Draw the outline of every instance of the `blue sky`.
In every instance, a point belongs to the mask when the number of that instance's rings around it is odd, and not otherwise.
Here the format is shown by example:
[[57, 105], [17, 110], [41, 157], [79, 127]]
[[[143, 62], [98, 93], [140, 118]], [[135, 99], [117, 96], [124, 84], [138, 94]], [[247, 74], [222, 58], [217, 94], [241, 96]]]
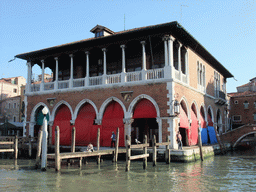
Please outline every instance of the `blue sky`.
[[[235, 79], [228, 79], [227, 88], [227, 92], [235, 92], [237, 86], [248, 83], [251, 78], [256, 77], [256, 27], [255, 18], [256, 0], [172, 0], [168, 1], [160, 0], [65, 0], [0, 0], [0, 78], [8, 77], [21, 76], [27, 77], [27, 70], [26, 61], [18, 59], [8, 63], [15, 55], [19, 54], [75, 41], [92, 37], [94, 35], [89, 31], [97, 24], [105, 26], [114, 31], [120, 31], [133, 28], [169, 22], [173, 21], [177, 21], [215, 57], [220, 63], [234, 75]], [[36, 73], [38, 69], [33, 69]]]

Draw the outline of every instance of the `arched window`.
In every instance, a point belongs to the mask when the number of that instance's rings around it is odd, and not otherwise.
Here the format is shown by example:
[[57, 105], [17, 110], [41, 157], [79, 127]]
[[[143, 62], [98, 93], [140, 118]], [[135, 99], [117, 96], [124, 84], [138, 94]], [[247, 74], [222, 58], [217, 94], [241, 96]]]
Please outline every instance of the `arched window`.
[[186, 64], [187, 62], [186, 57], [187, 51], [185, 47], [183, 46], [181, 49], [181, 70], [183, 74], [186, 74]]
[[256, 108], [256, 100], [254, 103], [254, 108]]
[[256, 111], [253, 115], [253, 120], [256, 121]]

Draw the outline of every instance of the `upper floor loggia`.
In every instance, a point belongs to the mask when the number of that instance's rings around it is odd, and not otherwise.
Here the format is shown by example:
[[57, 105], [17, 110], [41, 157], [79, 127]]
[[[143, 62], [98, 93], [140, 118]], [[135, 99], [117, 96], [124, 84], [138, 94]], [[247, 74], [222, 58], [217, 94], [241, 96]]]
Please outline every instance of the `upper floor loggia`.
[[[121, 85], [142, 84], [150, 82], [160, 82], [167, 81], [174, 79], [183, 83], [187, 84], [189, 79], [188, 66], [188, 48], [192, 49], [224, 75], [229, 78], [233, 76], [189, 34], [176, 22], [172, 22], [163, 24], [133, 29], [120, 32], [114, 32], [103, 26], [97, 25], [91, 30], [95, 35], [95, 37], [62, 45], [31, 52], [17, 55], [15, 57], [27, 60], [28, 74], [27, 81], [26, 94], [41, 94], [67, 90], [87, 89], [97, 87], [107, 87], [113, 85]], [[39, 84], [32, 83], [32, 66], [36, 64], [42, 68], [42, 82]], [[44, 82], [45, 67], [49, 67], [53, 73], [53, 80], [50, 82]]]

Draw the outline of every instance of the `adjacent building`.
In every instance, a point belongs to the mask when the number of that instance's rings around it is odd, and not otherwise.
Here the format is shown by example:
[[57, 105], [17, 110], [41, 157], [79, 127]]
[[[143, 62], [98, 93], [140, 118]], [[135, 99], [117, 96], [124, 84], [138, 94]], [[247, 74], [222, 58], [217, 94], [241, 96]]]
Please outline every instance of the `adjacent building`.
[[250, 80], [250, 82], [244, 85], [237, 87], [237, 92], [228, 94], [230, 98], [230, 115], [231, 125], [232, 129], [245, 125], [252, 124], [256, 124], [256, 77], [255, 77]]
[[[176, 133], [180, 131], [185, 146], [196, 145], [198, 141], [198, 132], [200, 127], [214, 126], [217, 131], [221, 132], [226, 129], [227, 116], [226, 79], [234, 76], [215, 58], [192, 36], [177, 22], [171, 22], [162, 24], [115, 32], [103, 26], [97, 25], [91, 30], [93, 37], [79, 41], [17, 55], [15, 57], [26, 60], [28, 68], [28, 73], [26, 89], [25, 110], [26, 135], [36, 136], [42, 123], [42, 108], [47, 107], [49, 111], [48, 117], [50, 142], [54, 144], [55, 130], [56, 125], [60, 127], [60, 145], [70, 145], [72, 127], [76, 127], [76, 145], [96, 144], [97, 134], [97, 128], [101, 129], [101, 146], [110, 146], [111, 138], [111, 133], [119, 127], [120, 131], [120, 145], [125, 147], [125, 136], [130, 135], [133, 143], [137, 138], [140, 142], [146, 134], [149, 142], [155, 134], [158, 142], [166, 141], [166, 135], [172, 140], [172, 148], [177, 148]], [[42, 68], [42, 79], [44, 79], [46, 67], [50, 68], [54, 74], [51, 82], [44, 80], [38, 84], [32, 84], [32, 67], [37, 64]]]

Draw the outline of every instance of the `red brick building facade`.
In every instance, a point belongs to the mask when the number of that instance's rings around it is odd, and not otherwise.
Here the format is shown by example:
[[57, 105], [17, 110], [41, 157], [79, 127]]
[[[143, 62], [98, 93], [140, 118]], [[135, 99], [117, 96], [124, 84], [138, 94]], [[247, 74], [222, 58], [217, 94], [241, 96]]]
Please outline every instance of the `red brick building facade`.
[[228, 94], [230, 98], [230, 116], [231, 120], [232, 128], [236, 128], [244, 125], [251, 124], [256, 124], [256, 77], [252, 79], [251, 78], [250, 82], [244, 85], [237, 87], [237, 92]]
[[[28, 71], [28, 81], [26, 91], [26, 135], [36, 135], [40, 125], [39, 121], [42, 108], [46, 106], [49, 110], [49, 124], [50, 140], [54, 142], [54, 127], [60, 125], [61, 145], [70, 145], [71, 127], [76, 126], [77, 139], [76, 144], [85, 145], [96, 142], [96, 129], [101, 128], [101, 146], [110, 146], [110, 135], [118, 126], [120, 130], [120, 145], [125, 146], [125, 135], [130, 135], [133, 143], [136, 139], [141, 140], [144, 134], [148, 135], [149, 142], [155, 134], [159, 143], [166, 140], [166, 134], [171, 138], [173, 148], [177, 148], [176, 137], [177, 130], [181, 132], [184, 145], [197, 145], [199, 127], [203, 128], [210, 124], [215, 126], [220, 133], [226, 126], [226, 78], [232, 77], [231, 73], [226, 69], [198, 42], [181, 26], [176, 22], [155, 25], [118, 32], [114, 32], [107, 28], [98, 25], [91, 30], [95, 35], [95, 37], [67, 44], [27, 53], [16, 55], [16, 57], [27, 61]], [[45, 68], [49, 67], [53, 72], [53, 82], [43, 82], [38, 85], [31, 84], [32, 65], [41, 65], [43, 78]]]

